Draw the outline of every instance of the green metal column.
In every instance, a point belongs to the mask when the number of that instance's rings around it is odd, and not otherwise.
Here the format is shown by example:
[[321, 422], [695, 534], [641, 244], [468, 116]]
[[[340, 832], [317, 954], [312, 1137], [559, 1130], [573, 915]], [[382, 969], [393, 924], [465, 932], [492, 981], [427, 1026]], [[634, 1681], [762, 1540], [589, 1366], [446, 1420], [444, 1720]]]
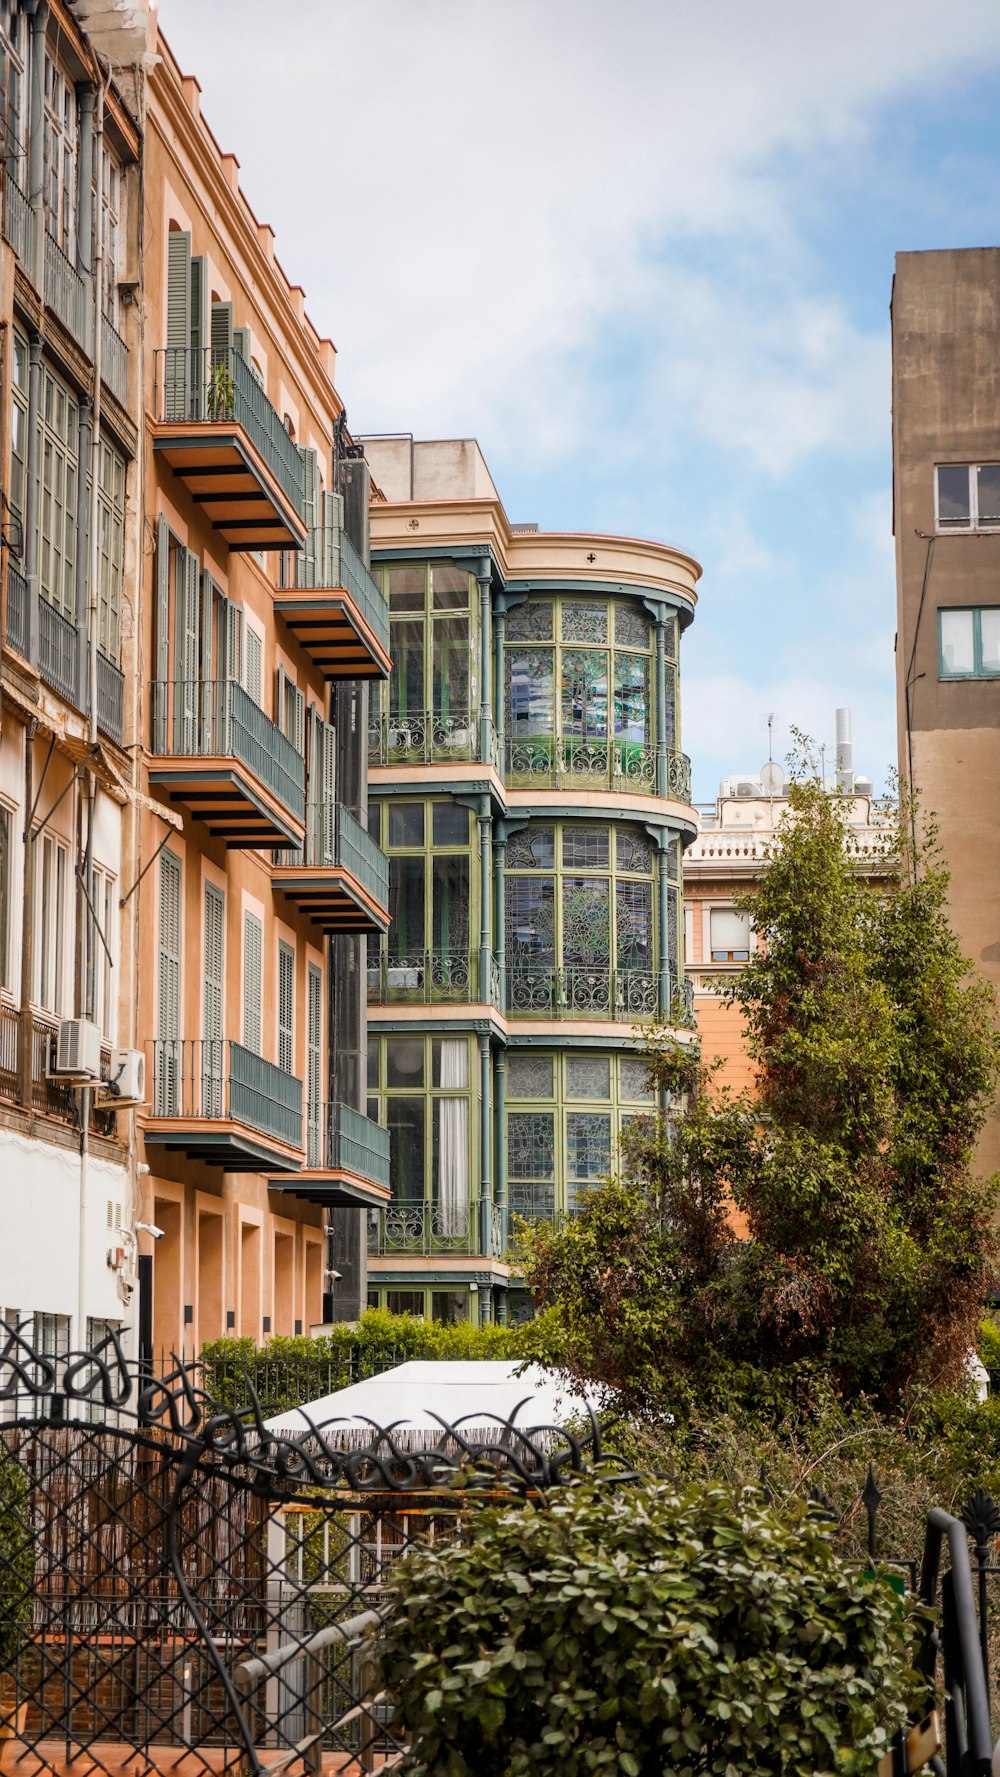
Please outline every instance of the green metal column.
[[491, 1161], [492, 1156], [490, 1104], [491, 1091], [489, 1034], [480, 1035], [480, 1250], [483, 1257], [489, 1254], [489, 1228], [492, 1203]]
[[669, 908], [668, 879], [666, 865], [666, 849], [669, 843], [669, 832], [664, 828], [657, 833], [658, 861], [657, 885], [659, 940], [658, 998], [659, 1017], [665, 1021], [669, 1016], [672, 997], [672, 987], [669, 970]]
[[481, 671], [480, 708], [480, 740], [479, 757], [482, 762], [489, 763], [493, 756], [492, 679], [491, 611], [490, 600], [490, 562], [487, 556], [481, 560], [477, 569], [480, 605], [480, 653]]
[[479, 998], [482, 1003], [488, 1003], [490, 992], [491, 935], [490, 931], [491, 909], [491, 877], [490, 856], [491, 822], [490, 800], [488, 796], [480, 798], [477, 816], [479, 824], [481, 924], [479, 954]]
[[493, 665], [495, 677], [494, 688], [494, 705], [500, 775], [506, 774], [504, 658], [506, 610], [500, 607], [495, 614], [493, 629]]
[[494, 899], [493, 948], [498, 977], [498, 1008], [502, 1013], [506, 1013], [506, 944], [505, 921], [505, 872], [506, 838], [497, 836], [493, 840], [493, 869]]
[[656, 737], [657, 743], [656, 780], [657, 796], [667, 797], [669, 786], [666, 741], [666, 632], [667, 614], [665, 606], [658, 606], [655, 619], [656, 688]]
[[508, 1242], [507, 1187], [506, 1166], [506, 1074], [505, 1053], [502, 1048], [497, 1050], [494, 1071], [495, 1170], [494, 1201], [500, 1213], [502, 1251], [506, 1253]]

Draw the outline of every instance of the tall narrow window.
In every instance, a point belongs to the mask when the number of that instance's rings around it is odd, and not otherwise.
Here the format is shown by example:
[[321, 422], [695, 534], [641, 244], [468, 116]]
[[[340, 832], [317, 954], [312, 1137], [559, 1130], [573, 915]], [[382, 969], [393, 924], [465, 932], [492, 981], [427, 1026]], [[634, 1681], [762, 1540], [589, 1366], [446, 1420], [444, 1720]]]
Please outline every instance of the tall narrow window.
[[295, 955], [293, 948], [281, 940], [278, 947], [278, 1066], [286, 1073], [294, 1073], [294, 989]]
[[45, 196], [45, 228], [67, 257], [73, 259], [76, 253], [78, 120], [75, 86], [46, 55], [44, 90], [44, 157], [46, 173]]
[[181, 864], [179, 858], [166, 849], [159, 859], [157, 1062], [155, 1086], [157, 1115], [178, 1115], [181, 1070], [180, 1061], [181, 905]]
[[11, 960], [11, 851], [12, 817], [10, 810], [0, 807], [0, 987], [9, 988], [13, 986]]
[[95, 866], [93, 873], [93, 914], [87, 909], [87, 934], [88, 966], [93, 978], [93, 1016], [108, 1041], [114, 1041], [115, 1029], [114, 964], [116, 941], [117, 907], [116, 880], [104, 866]]
[[98, 493], [98, 547], [99, 561], [98, 584], [98, 644], [103, 654], [117, 666], [119, 659], [125, 501], [125, 463], [117, 452], [102, 438], [100, 452], [100, 469]]
[[35, 975], [36, 1002], [46, 1010], [58, 1014], [63, 1013], [63, 995], [66, 918], [67, 848], [61, 841], [46, 831], [35, 844], [36, 905], [38, 913], [37, 961]]
[[39, 521], [40, 525], [39, 565], [42, 597], [70, 619], [75, 609], [76, 510], [78, 462], [78, 408], [74, 396], [46, 365], [43, 374]]
[[252, 913], [246, 911], [244, 919], [244, 961], [243, 1046], [257, 1054], [261, 1054], [262, 1038], [262, 977], [263, 931], [261, 921]]
[[316, 1167], [323, 1162], [322, 1125], [323, 1082], [322, 1077], [322, 1015], [323, 1011], [322, 970], [311, 962], [307, 970], [307, 1059], [306, 1078], [307, 1100], [307, 1166]]
[[25, 510], [25, 482], [27, 447], [28, 375], [28, 341], [15, 330], [12, 337], [12, 397], [10, 499], [12, 510], [23, 523]]
[[224, 1001], [224, 947], [225, 901], [223, 892], [213, 884], [205, 883], [204, 925], [203, 1048], [203, 1115], [214, 1117], [222, 1116]]

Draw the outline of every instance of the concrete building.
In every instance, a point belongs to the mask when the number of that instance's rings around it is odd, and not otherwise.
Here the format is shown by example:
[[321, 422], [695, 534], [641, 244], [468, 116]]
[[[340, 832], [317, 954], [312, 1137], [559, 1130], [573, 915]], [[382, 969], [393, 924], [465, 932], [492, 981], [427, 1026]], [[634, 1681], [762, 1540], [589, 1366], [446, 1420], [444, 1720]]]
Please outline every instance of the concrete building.
[[381, 501], [371, 507], [372, 559], [390, 608], [392, 678], [372, 696], [369, 785], [371, 834], [388, 854], [392, 924], [368, 956], [368, 1115], [389, 1132], [392, 1204], [369, 1213], [368, 1302], [440, 1319], [517, 1317], [530, 1309], [506, 1258], [509, 1213], [546, 1218], [569, 1211], [612, 1164], [621, 1127], [648, 1107], [644, 1064], [637, 1054], [636, 1025], [658, 1016], [685, 1028], [687, 1019], [682, 946], [681, 856], [696, 832], [688, 761], [679, 748], [681, 635], [693, 618], [699, 565], [681, 550], [628, 538], [554, 533], [511, 523], [475, 441], [417, 442], [404, 436], [364, 440]]
[[[900, 769], [938, 820], [945, 858], [952, 873], [950, 915], [968, 957], [1000, 989], [1000, 830], [993, 787], [1000, 773], [1000, 270], [1000, 248], [898, 254], [892, 298], [894, 520], [897, 572], [896, 671]], [[978, 1160], [984, 1175], [1000, 1168], [1000, 1110], [995, 1106], [980, 1141]]]
[[3, 711], [0, 744], [0, 899], [3, 965], [0, 1016], [0, 1164], [3, 1168], [0, 1312], [30, 1317], [35, 1342], [87, 1337], [87, 1322], [136, 1320], [135, 1281], [144, 1278], [155, 1346], [192, 1352], [214, 1335], [304, 1331], [336, 1310], [329, 1287], [326, 1216], [348, 1205], [337, 1251], [349, 1308], [363, 1290], [363, 1208], [388, 1198], [388, 1138], [364, 1116], [365, 940], [388, 926], [386, 861], [367, 833], [367, 683], [388, 673], [388, 611], [368, 569], [369, 476], [334, 385], [335, 349], [316, 329], [239, 187], [236, 158], [222, 152], [200, 114], [197, 81], [182, 74], [145, 6], [8, 5], [2, 42], [9, 132], [3, 215]]

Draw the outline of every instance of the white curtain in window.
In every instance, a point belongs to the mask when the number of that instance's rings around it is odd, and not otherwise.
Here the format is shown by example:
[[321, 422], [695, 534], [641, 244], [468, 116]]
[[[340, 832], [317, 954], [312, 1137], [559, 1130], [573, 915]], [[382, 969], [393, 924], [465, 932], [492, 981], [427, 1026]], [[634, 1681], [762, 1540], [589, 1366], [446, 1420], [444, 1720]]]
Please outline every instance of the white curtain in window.
[[[438, 1189], [440, 1233], [445, 1238], [460, 1238], [464, 1235], [468, 1216], [468, 1100], [465, 1096], [439, 1099], [439, 1166]], [[440, 1052], [440, 1084], [443, 1089], [467, 1085], [467, 1043], [463, 1040], [442, 1040]]]

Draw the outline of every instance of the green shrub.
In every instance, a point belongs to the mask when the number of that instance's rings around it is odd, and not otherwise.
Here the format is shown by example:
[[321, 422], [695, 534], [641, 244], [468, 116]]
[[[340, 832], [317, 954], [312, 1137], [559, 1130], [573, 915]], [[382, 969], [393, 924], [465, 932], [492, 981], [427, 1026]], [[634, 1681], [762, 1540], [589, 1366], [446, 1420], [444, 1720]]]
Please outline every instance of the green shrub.
[[16, 1673], [19, 1656], [31, 1626], [33, 1600], [34, 1542], [30, 1517], [31, 1487], [27, 1474], [0, 1438], [0, 1678]]
[[591, 1481], [555, 1494], [535, 1507], [483, 1510], [470, 1540], [414, 1550], [398, 1568], [399, 1593], [379, 1657], [381, 1679], [411, 1740], [406, 1770], [415, 1777], [579, 1777], [587, 1771], [653, 1777], [664, 1771], [742, 1777], [743, 1772], [870, 1774], [919, 1693], [907, 1651], [911, 1625], [886, 1574], [867, 1573], [837, 1555], [829, 1528], [799, 1503], [777, 1513], [755, 1491], [734, 1492], [718, 1484], [678, 1490], [664, 1481], [610, 1491]]
[[981, 1360], [988, 1371], [1000, 1371], [1000, 1328], [995, 1317], [991, 1315], [980, 1321], [978, 1331], [978, 1349]]

